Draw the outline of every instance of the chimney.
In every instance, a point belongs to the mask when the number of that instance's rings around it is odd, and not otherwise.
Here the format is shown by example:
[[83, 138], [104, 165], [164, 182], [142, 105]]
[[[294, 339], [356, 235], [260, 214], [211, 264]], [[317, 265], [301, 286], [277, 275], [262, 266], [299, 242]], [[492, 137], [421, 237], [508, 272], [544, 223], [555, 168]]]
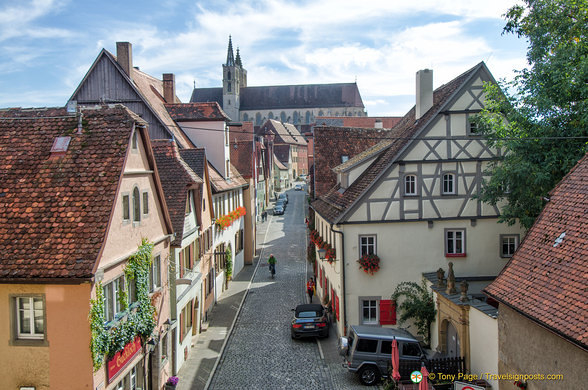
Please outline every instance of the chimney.
[[433, 105], [433, 71], [430, 69], [426, 69], [420, 70], [416, 73], [416, 119], [420, 119]]
[[175, 75], [172, 73], [163, 74], [163, 94], [165, 102], [170, 104], [175, 103], [176, 92], [175, 89]]
[[374, 124], [374, 128], [383, 128], [383, 123], [381, 119], [376, 119]]
[[131, 43], [127, 42], [117, 42], [117, 61], [121, 66], [127, 75], [131, 78], [131, 69], [133, 68], [132, 57], [132, 47]]

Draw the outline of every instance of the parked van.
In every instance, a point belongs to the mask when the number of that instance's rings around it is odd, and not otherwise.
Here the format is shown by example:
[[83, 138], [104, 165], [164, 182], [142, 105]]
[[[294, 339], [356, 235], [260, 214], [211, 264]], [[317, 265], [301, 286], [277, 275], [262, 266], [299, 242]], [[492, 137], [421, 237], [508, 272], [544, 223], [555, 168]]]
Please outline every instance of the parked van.
[[[426, 360], [426, 356], [419, 343], [407, 330], [358, 325], [354, 325], [349, 328], [347, 336], [340, 339], [340, 352], [345, 357], [344, 367], [350, 371], [358, 374], [361, 382], [365, 385], [375, 385], [383, 378], [388, 377], [391, 361], [391, 352], [392, 340], [396, 338], [398, 345], [400, 363], [411, 361], [415, 367], [420, 367], [420, 362]], [[410, 372], [401, 372], [402, 377], [409, 378]]]

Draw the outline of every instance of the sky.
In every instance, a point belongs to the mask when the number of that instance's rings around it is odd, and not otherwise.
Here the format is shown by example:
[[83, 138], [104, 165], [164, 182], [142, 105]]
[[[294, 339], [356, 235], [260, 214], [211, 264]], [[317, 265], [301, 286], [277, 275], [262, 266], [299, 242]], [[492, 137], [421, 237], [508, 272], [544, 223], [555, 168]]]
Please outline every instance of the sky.
[[516, 71], [526, 67], [527, 41], [510, 34], [502, 34], [505, 23], [503, 16], [516, 0], [422, 0], [418, 1], [374, 0], [355, 1], [347, 0], [294, 1], [278, 0], [116, 0], [0, 0], [0, 107], [43, 107], [64, 106], [103, 48], [116, 55], [116, 41], [129, 41], [133, 48], [133, 65], [161, 80], [163, 73], [175, 73], [176, 93], [182, 102], [188, 102], [194, 85], [198, 87], [221, 87], [222, 65], [226, 60], [228, 40], [231, 34], [235, 50], [239, 47], [244, 68], [248, 71], [248, 86], [356, 82], [369, 116], [403, 116], [414, 104], [416, 70], [433, 69], [435, 89], [482, 61], [486, 63], [496, 79], [512, 80]]

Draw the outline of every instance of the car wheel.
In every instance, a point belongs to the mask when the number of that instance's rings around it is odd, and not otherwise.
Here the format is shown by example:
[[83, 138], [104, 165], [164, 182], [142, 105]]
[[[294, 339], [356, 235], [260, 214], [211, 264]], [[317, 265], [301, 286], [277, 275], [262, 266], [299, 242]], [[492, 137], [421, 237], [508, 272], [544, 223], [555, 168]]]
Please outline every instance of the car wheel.
[[370, 386], [377, 384], [380, 378], [380, 374], [378, 369], [374, 366], [369, 365], [361, 368], [359, 372], [359, 378], [362, 384]]

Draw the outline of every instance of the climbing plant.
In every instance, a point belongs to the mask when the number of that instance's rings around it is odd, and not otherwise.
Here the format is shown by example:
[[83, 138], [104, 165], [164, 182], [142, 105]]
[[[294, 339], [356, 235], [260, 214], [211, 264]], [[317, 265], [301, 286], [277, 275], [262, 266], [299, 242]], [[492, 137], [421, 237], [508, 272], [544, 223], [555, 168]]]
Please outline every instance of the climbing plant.
[[412, 319], [414, 322], [419, 334], [424, 338], [427, 344], [430, 340], [430, 329], [431, 323], [435, 320], [437, 312], [434, 303], [433, 294], [424, 282], [420, 285], [415, 282], [403, 282], [398, 284], [391, 298], [397, 302], [401, 296], [405, 299], [397, 306], [398, 310], [401, 314], [399, 320], [400, 324]]
[[[106, 324], [103, 290], [101, 283], [96, 286], [96, 299], [90, 300], [90, 312], [89, 316], [91, 331], [91, 342], [90, 347], [95, 372], [102, 366], [105, 356], [109, 358], [113, 356], [138, 335], [145, 341], [150, 336], [156, 324], [155, 309], [151, 302], [149, 294], [149, 277], [152, 259], [152, 252], [154, 245], [144, 238], [136, 253], [129, 258], [124, 270], [126, 280], [124, 292], [119, 294], [117, 298], [121, 304], [125, 318]], [[128, 284], [135, 282], [136, 300], [129, 311], [128, 298]]]
[[226, 266], [225, 264], [226, 272], [226, 278], [229, 279], [232, 275], [233, 267], [232, 256], [232, 252], [230, 246], [227, 248], [225, 252], [226, 256]]

